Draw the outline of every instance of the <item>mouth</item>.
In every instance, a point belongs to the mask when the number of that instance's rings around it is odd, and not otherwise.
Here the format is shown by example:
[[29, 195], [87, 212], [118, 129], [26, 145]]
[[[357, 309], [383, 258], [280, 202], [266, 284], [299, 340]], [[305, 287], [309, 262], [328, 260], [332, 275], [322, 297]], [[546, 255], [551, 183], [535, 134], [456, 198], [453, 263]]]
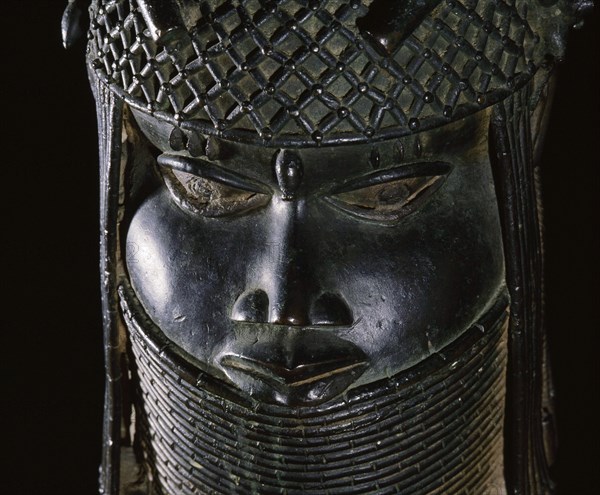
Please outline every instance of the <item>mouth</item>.
[[362, 375], [368, 367], [367, 357], [357, 346], [345, 340], [330, 334], [325, 331], [306, 329], [294, 335], [286, 332], [284, 339], [273, 333], [255, 336], [251, 343], [236, 341], [217, 359], [218, 365], [235, 385], [259, 400], [293, 406], [322, 403], [343, 392]]
[[362, 362], [354, 362], [344, 359], [327, 361], [311, 364], [302, 364], [290, 369], [284, 366], [259, 361], [241, 356], [227, 355], [221, 359], [221, 365], [254, 376], [265, 381], [274, 382], [289, 387], [298, 387], [329, 379], [335, 379], [339, 375], [350, 374], [359, 368], [364, 367], [366, 363]]

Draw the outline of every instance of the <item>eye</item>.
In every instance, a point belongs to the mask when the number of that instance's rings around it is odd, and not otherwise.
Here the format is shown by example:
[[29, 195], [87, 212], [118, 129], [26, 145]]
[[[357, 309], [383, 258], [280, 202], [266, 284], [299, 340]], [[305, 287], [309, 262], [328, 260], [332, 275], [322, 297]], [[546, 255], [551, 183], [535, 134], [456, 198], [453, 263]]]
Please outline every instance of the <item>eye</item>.
[[269, 195], [257, 192], [240, 189], [217, 181], [178, 170], [161, 167], [161, 172], [172, 197], [179, 206], [186, 211], [208, 217], [216, 217], [241, 214], [266, 205], [270, 199]]
[[416, 175], [415, 167], [398, 169], [377, 174], [351, 183], [343, 187], [341, 191], [331, 195], [326, 198], [330, 203], [349, 214], [365, 219], [385, 223], [394, 223], [409, 214], [420, 208], [424, 203], [441, 185], [450, 168], [447, 164], [440, 168], [437, 163], [435, 167], [427, 167], [421, 172], [426, 172], [426, 175]]

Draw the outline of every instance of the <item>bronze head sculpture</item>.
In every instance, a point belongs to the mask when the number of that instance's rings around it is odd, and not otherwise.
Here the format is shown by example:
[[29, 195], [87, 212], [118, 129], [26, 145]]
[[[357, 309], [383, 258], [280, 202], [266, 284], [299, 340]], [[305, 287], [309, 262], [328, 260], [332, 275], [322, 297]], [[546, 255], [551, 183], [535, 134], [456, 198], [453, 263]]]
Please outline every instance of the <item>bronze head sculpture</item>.
[[562, 57], [565, 30], [574, 23], [583, 4], [549, 0], [277, 0], [97, 0], [90, 7], [88, 65], [98, 108], [102, 191], [102, 265], [107, 374], [104, 461], [101, 470], [102, 494], [299, 493], [413, 493], [540, 494], [553, 490], [547, 469], [552, 453], [551, 400], [542, 324], [542, 280], [536, 157], [543, 134], [553, 59]]

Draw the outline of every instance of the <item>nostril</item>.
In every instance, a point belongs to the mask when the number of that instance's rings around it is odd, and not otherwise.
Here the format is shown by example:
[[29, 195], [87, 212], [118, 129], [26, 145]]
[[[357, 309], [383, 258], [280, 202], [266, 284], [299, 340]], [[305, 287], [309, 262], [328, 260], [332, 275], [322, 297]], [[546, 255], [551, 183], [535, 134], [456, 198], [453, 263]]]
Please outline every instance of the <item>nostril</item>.
[[316, 299], [311, 308], [310, 313], [310, 321], [312, 325], [348, 325], [352, 324], [353, 320], [352, 314], [350, 309], [340, 296], [329, 293], [324, 293]]
[[231, 319], [235, 321], [261, 323], [267, 322], [268, 320], [269, 299], [266, 293], [260, 289], [252, 289], [246, 291], [239, 296], [234, 305], [231, 314]]

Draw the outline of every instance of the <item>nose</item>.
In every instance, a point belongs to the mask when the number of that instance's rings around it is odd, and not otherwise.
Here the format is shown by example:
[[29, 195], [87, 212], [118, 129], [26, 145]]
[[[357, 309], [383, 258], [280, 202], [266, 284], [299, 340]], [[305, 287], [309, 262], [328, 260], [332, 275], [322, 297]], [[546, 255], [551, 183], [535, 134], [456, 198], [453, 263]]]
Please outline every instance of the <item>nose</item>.
[[305, 247], [310, 241], [310, 235], [299, 233], [299, 227], [303, 222], [303, 211], [304, 205], [302, 201], [286, 201], [279, 198], [273, 198], [274, 217], [272, 221], [273, 228], [270, 237], [263, 247], [263, 254], [258, 271], [259, 275], [254, 283], [238, 296], [231, 311], [231, 320], [250, 323], [266, 323], [289, 326], [347, 326], [352, 324], [353, 319], [351, 310], [340, 293], [332, 291], [322, 291], [318, 288], [320, 284], [314, 278], [314, 263], [318, 263], [316, 259], [307, 260], [308, 254]]
[[303, 299], [299, 298], [289, 297], [289, 293], [279, 298], [281, 304], [271, 307], [268, 295], [261, 289], [249, 289], [242, 293], [237, 299], [232, 310], [231, 319], [235, 321], [250, 323], [267, 323], [291, 326], [348, 326], [352, 324], [353, 320], [352, 314], [348, 306], [338, 294], [330, 293], [323, 293], [316, 297], [309, 306], [308, 311]]

